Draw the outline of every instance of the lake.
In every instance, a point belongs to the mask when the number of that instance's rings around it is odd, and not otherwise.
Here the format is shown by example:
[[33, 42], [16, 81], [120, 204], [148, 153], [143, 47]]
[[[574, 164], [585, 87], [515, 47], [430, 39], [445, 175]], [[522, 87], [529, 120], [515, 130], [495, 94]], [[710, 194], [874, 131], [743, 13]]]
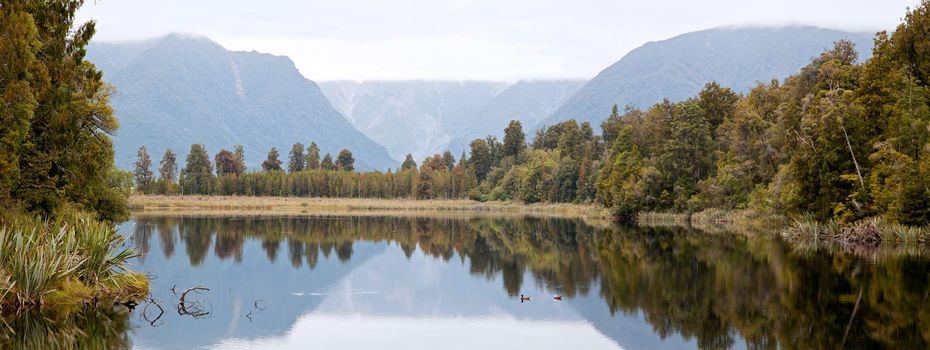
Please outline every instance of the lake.
[[86, 311], [62, 318], [27, 314], [7, 324], [8, 346], [45, 349], [52, 344], [76, 344], [83, 348], [189, 349], [565, 349], [880, 348], [927, 349], [930, 342], [930, 263], [918, 253], [885, 252], [868, 256], [812, 247], [792, 247], [778, 238], [676, 228], [624, 227], [595, 227], [578, 220], [511, 217], [174, 217], [138, 216], [118, 227], [140, 254], [132, 267], [151, 276], [152, 299], [131, 310]]

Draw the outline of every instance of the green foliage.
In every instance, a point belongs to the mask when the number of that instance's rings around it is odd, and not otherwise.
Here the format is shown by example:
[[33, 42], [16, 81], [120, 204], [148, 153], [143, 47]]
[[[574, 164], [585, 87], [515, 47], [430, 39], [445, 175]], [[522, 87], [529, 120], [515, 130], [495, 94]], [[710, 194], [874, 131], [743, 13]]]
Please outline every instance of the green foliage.
[[512, 120], [504, 131], [503, 154], [505, 156], [517, 156], [526, 148], [525, 137], [520, 121]]
[[328, 153], [326, 153], [321, 163], [321, 169], [323, 170], [330, 171], [335, 169], [335, 164], [334, 164], [332, 156]]
[[94, 298], [111, 298], [115, 295], [133, 295], [140, 296], [147, 293], [144, 277], [135, 275], [127, 269], [127, 261], [134, 256], [132, 250], [124, 248], [124, 237], [118, 234], [112, 224], [97, 221], [79, 216], [51, 221], [32, 218], [17, 218], [0, 224], [0, 274], [5, 275], [0, 281], [0, 308], [12, 305], [40, 305], [48, 303], [76, 303]]
[[277, 149], [273, 147], [268, 153], [266, 160], [262, 164], [262, 169], [267, 172], [272, 171], [282, 171], [282, 166], [281, 168], [282, 161], [278, 159], [279, 157], [279, 153]]
[[214, 159], [216, 166], [216, 172], [217, 176], [230, 175], [241, 175], [245, 170], [245, 165], [242, 160], [241, 156], [239, 152], [245, 152], [241, 147], [237, 149], [237, 153], [231, 152], [225, 149], [223, 149], [215, 155]]
[[494, 157], [488, 143], [483, 139], [476, 139], [470, 143], [470, 155], [471, 165], [475, 172], [478, 181], [484, 181], [494, 162]]
[[408, 153], [404, 161], [401, 166], [401, 170], [405, 170], [416, 169], [417, 165], [413, 158], [411, 154]]
[[311, 142], [307, 150], [307, 158], [305, 163], [306, 169], [311, 170], [315, 170], [320, 169], [320, 152], [319, 148], [315, 142]]
[[137, 187], [144, 192], [151, 187], [155, 179], [154, 174], [151, 170], [151, 159], [145, 147], [143, 146], [138, 149], [138, 159], [135, 163], [135, 169], [133, 173], [135, 181]]
[[351, 151], [347, 149], [342, 149], [338, 155], [335, 164], [336, 170], [347, 171], [354, 171], [354, 165], [355, 159], [354, 161], [353, 155]]
[[[360, 173], [354, 172], [354, 160], [350, 150], [343, 150], [335, 163], [327, 153], [318, 169], [311, 169], [289, 172], [270, 170], [259, 172], [245, 172], [237, 154], [227, 151], [218, 153], [216, 177], [212, 175], [209, 162], [204, 162], [207, 156], [202, 144], [192, 145], [192, 150], [178, 185], [163, 178], [154, 183], [149, 193], [162, 194], [175, 194], [174, 187], [180, 187], [185, 194], [197, 194], [267, 196], [398, 198], [466, 198], [478, 184], [474, 171], [463, 161], [456, 164], [451, 154], [435, 155], [426, 159], [420, 172], [416, 168], [402, 169], [398, 173], [374, 171]], [[132, 182], [132, 175], [125, 172], [130, 186]], [[239, 172], [223, 170], [228, 168]]]
[[56, 215], [59, 210], [75, 206], [94, 212], [103, 217], [123, 211], [111, 206], [119, 202], [113, 198], [119, 193], [109, 186], [108, 174], [113, 163], [113, 152], [110, 137], [119, 126], [108, 103], [112, 88], [103, 82], [101, 72], [85, 58], [86, 48], [95, 31], [95, 22], [75, 23], [73, 18], [84, 1], [5, 1], [0, 8], [0, 77], [0, 150], [0, 206], [20, 208], [47, 216]]
[[212, 184], [212, 164], [206, 149], [202, 144], [193, 144], [191, 148], [186, 160], [186, 164], [182, 174], [182, 192], [186, 194], [206, 194], [210, 193]]
[[160, 162], [160, 179], [169, 182], [174, 182], [176, 178], [178, 168], [177, 164], [176, 155], [170, 148], [166, 150], [162, 159]]
[[304, 170], [306, 167], [306, 161], [304, 153], [304, 148], [303, 144], [299, 143], [295, 143], [292, 148], [289, 154], [289, 158], [287, 170], [289, 172], [298, 172]]
[[[919, 35], [930, 23], [930, 3], [926, 2], [908, 13], [904, 22], [890, 38], [884, 32], [877, 35], [872, 59], [859, 65], [853, 43], [841, 40], [783, 83], [760, 84], [744, 97], [714, 83], [707, 84], [695, 99], [674, 103], [665, 100], [643, 113], [629, 107], [622, 116], [616, 109], [602, 125], [605, 139], [615, 141], [600, 170], [597, 195], [603, 204], [614, 209], [620, 218], [630, 218], [636, 211], [689, 211], [716, 208], [728, 209], [752, 207], [759, 211], [793, 215], [812, 214], [816, 219], [850, 223], [876, 214], [906, 225], [926, 225], [930, 219], [930, 175], [925, 164], [930, 143], [930, 90], [926, 83], [926, 64], [930, 59], [926, 36]], [[551, 149], [553, 136], [542, 132], [533, 147]]]

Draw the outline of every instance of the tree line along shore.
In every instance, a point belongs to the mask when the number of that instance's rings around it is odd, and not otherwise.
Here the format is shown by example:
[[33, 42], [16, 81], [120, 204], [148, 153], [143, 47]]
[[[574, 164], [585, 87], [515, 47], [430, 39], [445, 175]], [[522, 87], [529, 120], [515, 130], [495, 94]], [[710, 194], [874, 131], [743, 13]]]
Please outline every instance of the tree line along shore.
[[165, 150], [156, 176], [147, 148], [140, 148], [134, 172], [123, 177], [132, 178], [137, 191], [148, 194], [162, 194], [407, 199], [469, 199], [477, 201], [595, 204], [609, 209], [617, 221], [632, 222], [642, 213], [750, 212], [757, 217], [785, 217], [790, 224], [788, 237], [835, 238], [856, 241], [894, 241], [881, 232], [904, 227], [924, 238], [930, 219], [930, 64], [930, 4], [925, 1], [905, 14], [904, 20], [893, 33], [877, 32], [872, 56], [861, 63], [852, 42], [839, 41], [785, 81], [760, 82], [744, 95], [711, 81], [695, 97], [679, 102], [664, 100], [644, 110], [615, 106], [597, 134], [591, 125], [570, 120], [536, 130], [532, 137], [527, 137], [519, 121], [510, 122], [501, 141], [494, 136], [477, 139], [457, 158], [449, 151], [416, 162], [410, 155], [397, 169], [357, 172], [351, 151], [343, 149], [335, 160], [329, 153], [321, 157], [317, 145], [293, 144], [285, 162], [276, 149], [270, 150], [257, 171], [246, 170], [246, 150], [238, 146], [232, 151], [221, 149], [212, 160], [203, 145], [193, 144], [182, 168], [172, 150]]

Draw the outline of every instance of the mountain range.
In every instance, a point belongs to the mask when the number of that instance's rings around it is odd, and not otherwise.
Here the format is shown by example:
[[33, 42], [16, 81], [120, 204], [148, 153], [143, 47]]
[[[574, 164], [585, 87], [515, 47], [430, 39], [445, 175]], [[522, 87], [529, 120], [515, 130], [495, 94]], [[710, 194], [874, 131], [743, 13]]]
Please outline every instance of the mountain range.
[[277, 147], [284, 161], [292, 143], [316, 141], [324, 152], [336, 153], [344, 147], [353, 151], [359, 169], [394, 169], [409, 152], [417, 160], [450, 149], [457, 158], [473, 139], [493, 134], [499, 137], [509, 120], [520, 120], [528, 136], [537, 128], [572, 118], [590, 122], [596, 128], [608, 115], [613, 104], [646, 108], [666, 98], [676, 102], [696, 95], [707, 82], [714, 81], [744, 94], [758, 82], [783, 79], [799, 70], [836, 41], [844, 38], [856, 44], [862, 60], [870, 55], [872, 35], [804, 26], [784, 27], [724, 27], [683, 34], [667, 40], [647, 43], [622, 57], [590, 80], [530, 80], [515, 82], [471, 81], [332, 81], [316, 83], [302, 76], [289, 58], [254, 52], [229, 51], [207, 38], [176, 34], [139, 42], [92, 44], [87, 57], [104, 71], [104, 79], [117, 87], [112, 103], [121, 126], [114, 140], [117, 165], [124, 169], [131, 168], [139, 146], [146, 145], [156, 162], [165, 148], [172, 147], [182, 162], [191, 143], [204, 143], [211, 153], [240, 144], [245, 145], [247, 165], [255, 170], [271, 147]]
[[396, 166], [400, 163], [391, 158], [383, 147], [354, 128], [327, 100], [316, 83], [303, 77], [289, 58], [254, 52], [229, 51], [211, 40], [201, 37], [175, 34], [139, 42], [93, 44], [88, 51], [88, 59], [104, 72], [104, 79], [117, 88], [111, 102], [121, 126], [113, 139], [117, 167], [131, 169], [139, 146], [146, 146], [156, 165], [166, 147], [173, 149], [182, 165], [191, 144], [203, 142], [211, 155], [223, 148], [232, 150], [237, 143], [245, 146], [247, 167], [257, 169], [271, 147], [277, 147], [284, 162], [293, 143], [315, 141], [324, 152], [338, 153], [341, 148], [348, 148], [353, 152], [358, 169], [383, 169]]
[[457, 158], [473, 139], [490, 135], [500, 135], [509, 121], [514, 119], [521, 121], [525, 129], [535, 128], [538, 122], [551, 114], [564, 101], [580, 88], [584, 82], [580, 80], [540, 80], [511, 83], [484, 81], [371, 81], [359, 82], [343, 81], [321, 82], [322, 91], [339, 111], [358, 129], [387, 148], [392, 157], [402, 160], [408, 152], [418, 161], [430, 155], [451, 150]]
[[542, 123], [551, 124], [573, 118], [598, 124], [609, 116], [612, 105], [646, 108], [667, 98], [674, 102], [695, 96], [707, 82], [715, 81], [738, 92], [746, 93], [758, 82], [767, 82], [773, 79], [783, 79], [797, 72], [837, 40], [846, 39], [856, 44], [861, 60], [871, 55], [872, 34], [840, 31], [807, 26], [784, 27], [723, 27], [683, 34], [666, 40], [647, 43], [633, 50], [593, 78]]

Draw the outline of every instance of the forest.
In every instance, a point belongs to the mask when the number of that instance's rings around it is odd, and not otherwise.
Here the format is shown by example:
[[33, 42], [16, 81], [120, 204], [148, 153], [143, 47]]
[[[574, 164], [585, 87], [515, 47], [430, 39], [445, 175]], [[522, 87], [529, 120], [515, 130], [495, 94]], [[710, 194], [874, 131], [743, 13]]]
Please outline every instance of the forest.
[[343, 149], [335, 159], [328, 153], [321, 158], [317, 145], [293, 144], [285, 165], [276, 149], [270, 150], [259, 171], [246, 171], [244, 149], [220, 150], [212, 161], [203, 145], [193, 145], [182, 169], [171, 149], [165, 151], [155, 175], [150, 155], [142, 146], [133, 174], [137, 190], [144, 193], [389, 198], [468, 198], [480, 201], [510, 200], [528, 203], [549, 202], [597, 203], [613, 210], [619, 221], [632, 221], [639, 212], [668, 212], [693, 213], [709, 209], [742, 210], [793, 217], [808, 215], [822, 221], [852, 223], [871, 216], [911, 226], [930, 224], [930, 35], [930, 4], [925, 2], [909, 12], [894, 33], [878, 32], [875, 37], [872, 57], [861, 63], [852, 42], [839, 41], [785, 81], [760, 82], [745, 95], [711, 81], [695, 97], [679, 102], [664, 100], [645, 110], [615, 106], [597, 134], [591, 125], [570, 120], [538, 129], [529, 139], [518, 121], [512, 121], [504, 131], [503, 141], [493, 136], [473, 140], [467, 153], [456, 159], [450, 151], [417, 162], [409, 155], [397, 170], [354, 172], [352, 152]]

